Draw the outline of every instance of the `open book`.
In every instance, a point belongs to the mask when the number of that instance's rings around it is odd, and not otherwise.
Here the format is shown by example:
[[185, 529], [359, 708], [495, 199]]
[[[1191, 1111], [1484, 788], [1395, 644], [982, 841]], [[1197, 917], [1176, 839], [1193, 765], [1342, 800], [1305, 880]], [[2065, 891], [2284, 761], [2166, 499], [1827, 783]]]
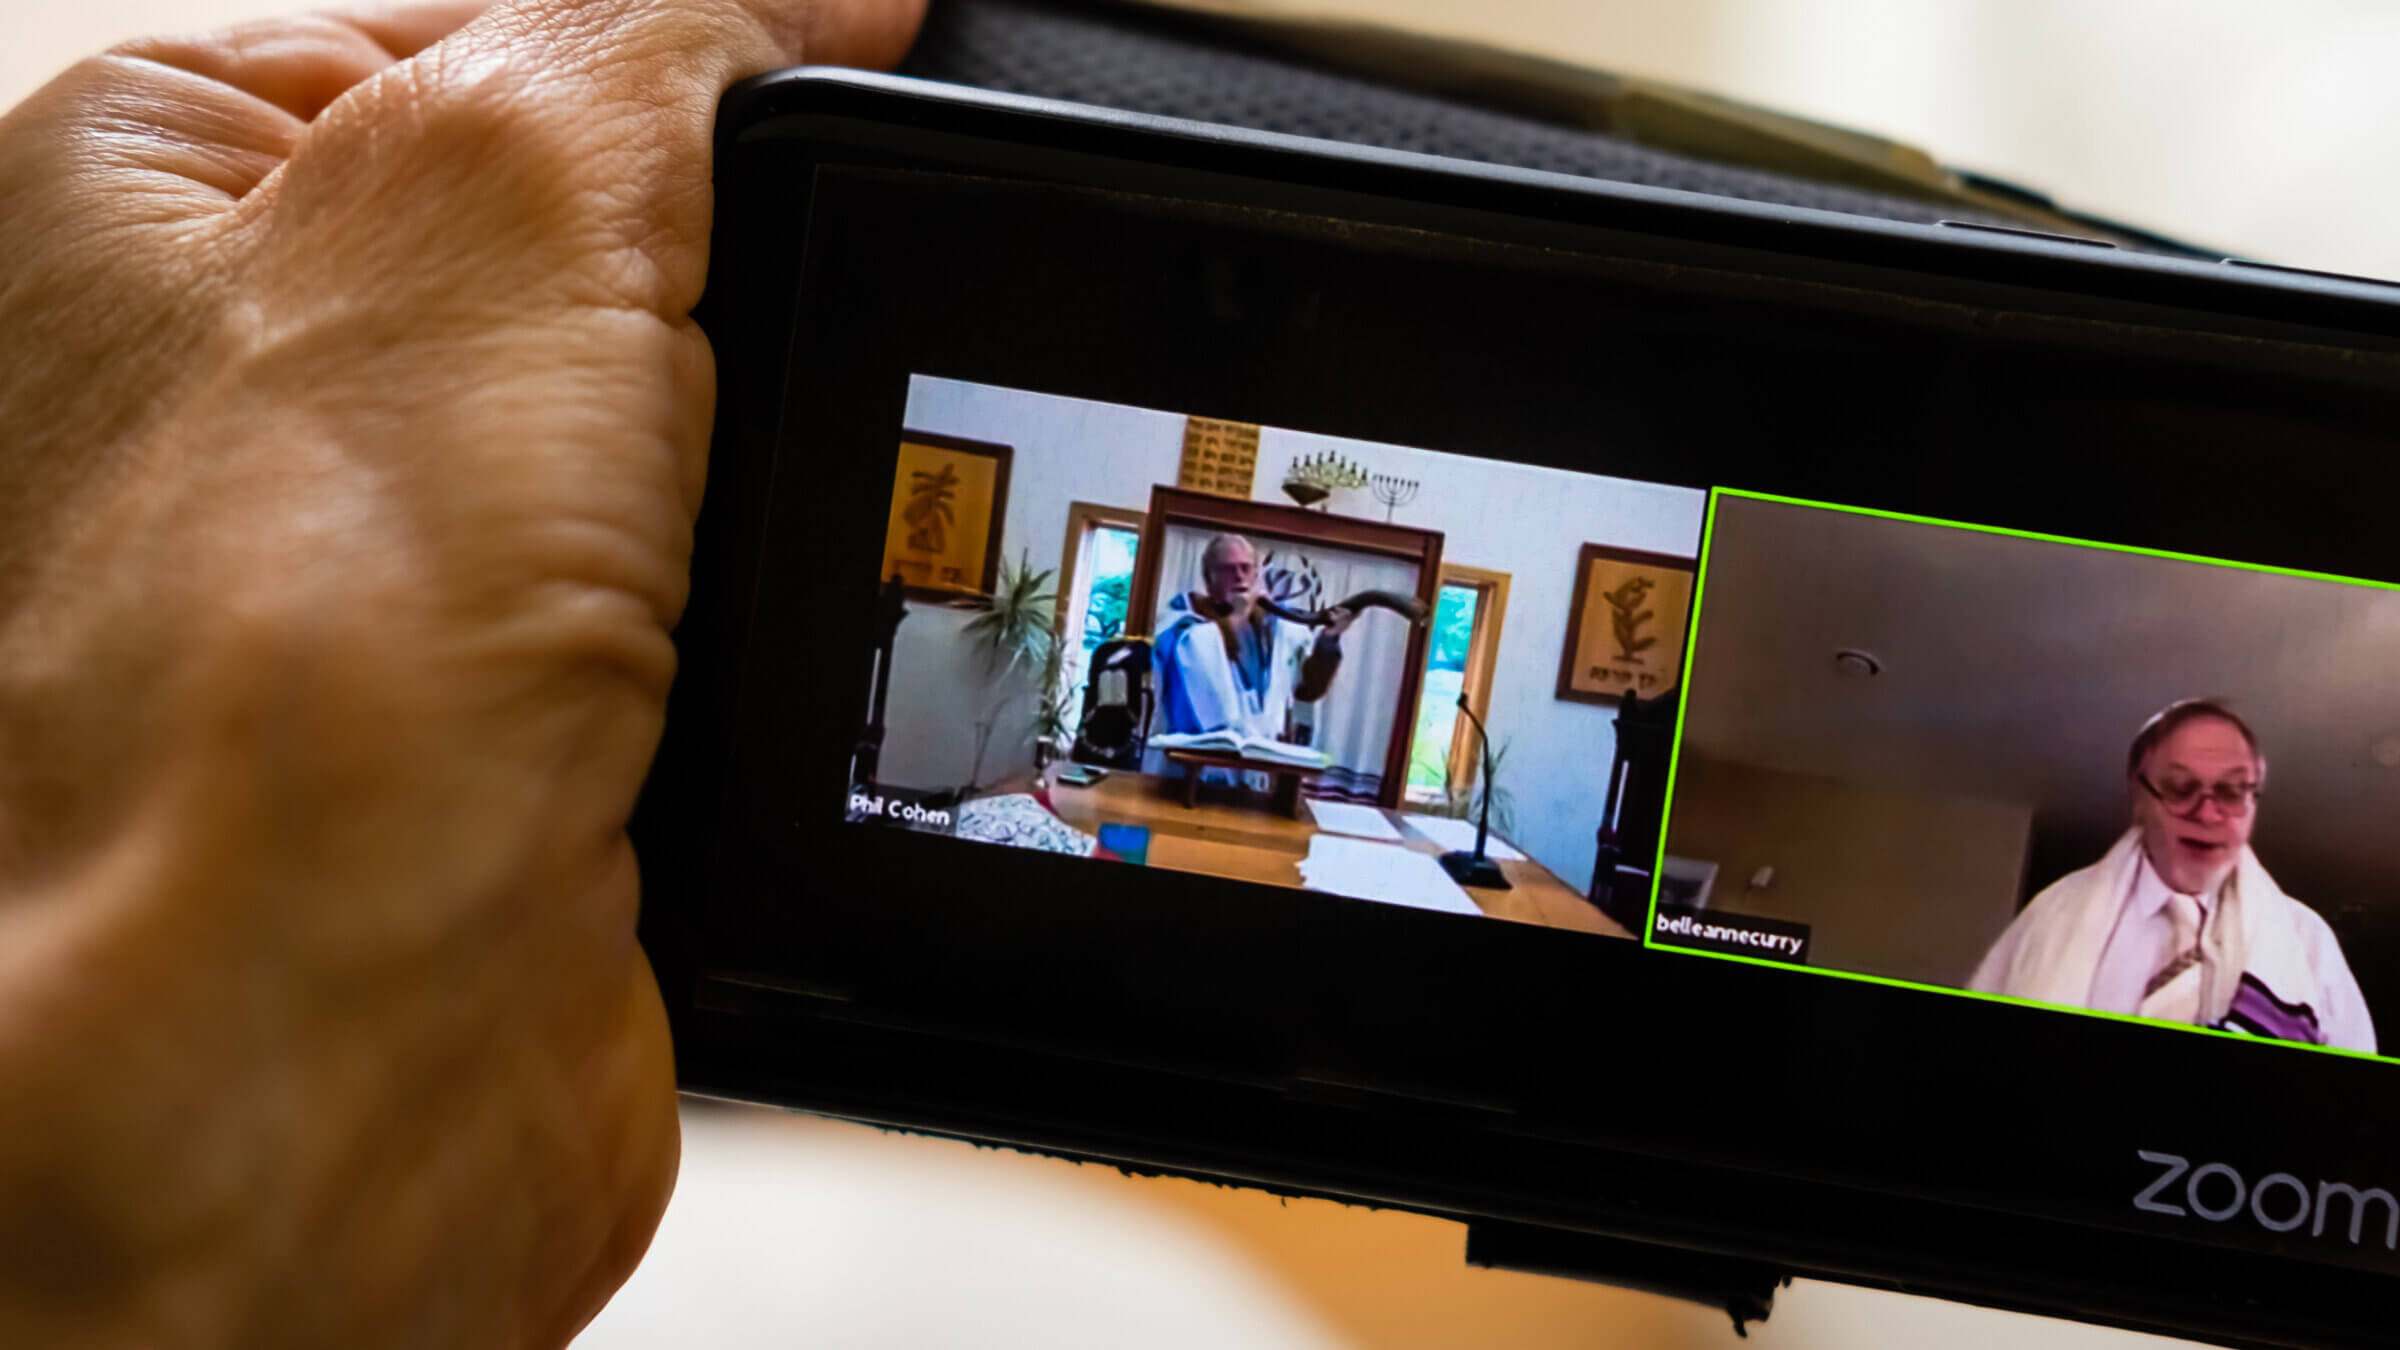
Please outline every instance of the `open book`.
[[1326, 767], [1330, 761], [1323, 751], [1264, 738], [1244, 736], [1229, 729], [1194, 733], [1163, 733], [1150, 736], [1148, 743], [1151, 747], [1168, 750], [1181, 750], [1238, 756], [1242, 758], [1310, 768]]

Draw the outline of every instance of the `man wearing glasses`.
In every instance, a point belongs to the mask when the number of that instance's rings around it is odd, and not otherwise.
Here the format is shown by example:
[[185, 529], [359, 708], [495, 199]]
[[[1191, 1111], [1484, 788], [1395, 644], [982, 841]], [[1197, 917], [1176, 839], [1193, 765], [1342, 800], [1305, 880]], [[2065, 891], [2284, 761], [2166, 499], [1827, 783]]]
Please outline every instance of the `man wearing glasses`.
[[2266, 767], [2254, 733], [2231, 709], [2208, 699], [2170, 704], [2144, 725], [2129, 748], [2127, 770], [2134, 823], [2103, 859], [2059, 880], [2034, 897], [1987, 954], [1969, 984], [1977, 990], [2370, 1052], [2376, 1045], [2371, 1017], [2331, 929], [2321, 917], [2278, 887], [2249, 847]]

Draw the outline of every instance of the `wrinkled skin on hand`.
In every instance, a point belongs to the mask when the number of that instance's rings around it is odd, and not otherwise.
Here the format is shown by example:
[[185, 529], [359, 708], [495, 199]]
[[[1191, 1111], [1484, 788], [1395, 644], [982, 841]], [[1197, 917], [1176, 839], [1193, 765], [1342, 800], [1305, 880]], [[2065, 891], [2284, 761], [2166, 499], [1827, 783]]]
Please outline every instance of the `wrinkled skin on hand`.
[[511, 0], [407, 6], [135, 44], [76, 67], [0, 120], [0, 1345], [555, 1347], [591, 1318], [645, 1249], [673, 1182], [677, 1143], [670, 1049], [658, 993], [633, 935], [638, 876], [623, 827], [659, 735], [713, 402], [711, 353], [686, 316], [704, 281], [713, 106], [730, 81], [794, 61], [890, 64], [914, 32], [919, 0]]

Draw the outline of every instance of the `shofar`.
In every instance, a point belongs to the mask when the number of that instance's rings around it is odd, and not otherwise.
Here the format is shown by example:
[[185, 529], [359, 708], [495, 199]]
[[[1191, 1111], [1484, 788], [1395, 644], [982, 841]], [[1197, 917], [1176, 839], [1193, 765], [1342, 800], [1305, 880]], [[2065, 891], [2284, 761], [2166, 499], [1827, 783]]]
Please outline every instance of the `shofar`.
[[1271, 614], [1284, 619], [1313, 627], [1330, 624], [1332, 609], [1342, 609], [1358, 614], [1369, 608], [1381, 608], [1398, 614], [1414, 626], [1427, 622], [1427, 606], [1416, 596], [1385, 590], [1368, 590], [1357, 593], [1327, 609], [1312, 611], [1294, 609], [1263, 596], [1257, 597], [1258, 603]]

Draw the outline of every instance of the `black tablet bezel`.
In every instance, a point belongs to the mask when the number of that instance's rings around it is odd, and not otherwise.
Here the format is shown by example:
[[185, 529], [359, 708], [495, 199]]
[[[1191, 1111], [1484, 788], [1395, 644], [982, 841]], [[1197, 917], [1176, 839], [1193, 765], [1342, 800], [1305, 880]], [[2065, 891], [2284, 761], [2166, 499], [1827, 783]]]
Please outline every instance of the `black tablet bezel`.
[[[822, 491], [773, 481], [830, 397], [846, 409], [814, 454], [897, 431], [903, 369], [1574, 467], [1576, 450], [1490, 435], [1429, 407], [1330, 406], [1227, 366], [1166, 382], [1113, 342], [1099, 301], [1081, 337], [1062, 319], [1006, 357], [895, 360], [898, 323], [973, 322], [975, 298], [892, 285], [877, 319], [875, 238], [847, 238], [852, 264], [802, 283], [803, 257], [823, 258], [843, 218], [815, 195], [825, 173], [936, 173], [1004, 202], [1036, 183], [1071, 217], [1077, 193], [1110, 193], [1196, 230], [1291, 232], [1321, 254], [1341, 238], [1307, 223], [1325, 216], [1421, 234], [1452, 271], [1476, 266], [1460, 238], [1607, 258], [1627, 285], [1687, 284], [1719, 316], [1785, 287], [1776, 304], [1859, 302], [1871, 328], [1882, 296], [2012, 315], [2026, 341], [2077, 339], [2110, 362], [2230, 362], [2321, 406], [2372, 443], [2385, 397], [2360, 372], [2400, 348], [2400, 289], [1744, 204], [1085, 110], [869, 76], [804, 71], [751, 82], [728, 99], [720, 126], [718, 231], [704, 323], [718, 349], [723, 403], [670, 731], [637, 825], [647, 892], [642, 934], [667, 996], [686, 1086], [899, 1125], [1433, 1212], [1605, 1233], [1772, 1260], [1799, 1270], [2256, 1344], [2333, 1344], [2377, 1326], [2386, 1274], [2328, 1264], [2304, 1243], [2189, 1231], [2135, 1207], [2142, 1149], [2368, 1182], [2400, 1098], [2400, 1069], [1679, 957], [1616, 941], [1441, 916], [1165, 874], [1142, 875], [1140, 915], [1070, 862], [918, 838], [772, 855], [737, 825], [752, 804], [791, 789], [760, 768], [763, 745], [791, 766], [830, 765], [829, 802], [854, 728], [832, 660], [814, 677], [795, 649], [858, 649], [872, 587], [839, 577], [840, 512], [872, 470], [818, 468]], [[1869, 481], [1941, 428], [1894, 418], [1842, 463], [1742, 484], [1832, 496]], [[2340, 531], [2259, 560], [2349, 574], [2400, 575], [2383, 542]], [[829, 681], [776, 713], [743, 678], [760, 640], [784, 645], [785, 672]], [[814, 569], [804, 638], [759, 588], [767, 549]], [[2200, 1104], [2190, 1085], [2232, 1073], [2252, 1086], [2198, 1110], [2133, 1109], [2133, 1100]], [[2086, 536], [2189, 548], [2189, 530], [2149, 539], [2120, 516]], [[1349, 970], [1438, 998], [1379, 1001]], [[1738, 1047], [1741, 1069], [1660, 1046]], [[2329, 457], [2353, 489], [2393, 471]], [[2287, 486], [2294, 500], [2333, 491], [2329, 468]], [[2069, 1121], [2015, 1103], [2066, 1098]], [[2367, 354], [2342, 373], [2327, 347]]]

